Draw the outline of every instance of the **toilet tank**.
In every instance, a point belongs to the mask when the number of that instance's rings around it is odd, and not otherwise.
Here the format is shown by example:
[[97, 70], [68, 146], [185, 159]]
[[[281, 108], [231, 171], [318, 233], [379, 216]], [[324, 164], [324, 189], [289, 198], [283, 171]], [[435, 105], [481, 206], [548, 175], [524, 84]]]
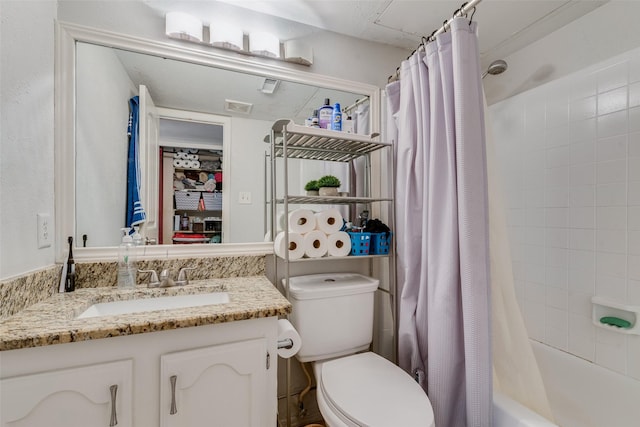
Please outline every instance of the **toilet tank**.
[[373, 322], [374, 294], [379, 284], [379, 280], [354, 273], [332, 273], [292, 277], [289, 280], [289, 293], [292, 310], [289, 319], [301, 337], [302, 345], [296, 356], [302, 362], [322, 360], [351, 354], [368, 349], [372, 340]]

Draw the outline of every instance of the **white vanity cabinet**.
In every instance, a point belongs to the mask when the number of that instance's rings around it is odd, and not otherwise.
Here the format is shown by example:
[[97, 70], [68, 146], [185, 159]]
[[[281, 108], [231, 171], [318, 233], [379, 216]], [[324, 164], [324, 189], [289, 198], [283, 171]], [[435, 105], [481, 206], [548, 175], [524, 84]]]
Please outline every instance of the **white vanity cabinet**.
[[[110, 385], [118, 384], [115, 406], [119, 427], [140, 426], [178, 426], [182, 427], [217, 426], [273, 426], [277, 421], [277, 317], [269, 317], [155, 332], [0, 352], [0, 376], [2, 408], [0, 426], [59, 426], [105, 427], [110, 425], [111, 406]], [[171, 376], [175, 376], [175, 388], [171, 383]], [[175, 411], [170, 411], [175, 396]]]
[[161, 427], [201, 426], [208, 425], [214, 426], [237, 427], [269, 425], [267, 406], [264, 396], [268, 394], [267, 379], [268, 362], [264, 356], [268, 351], [265, 339], [255, 339], [240, 342], [163, 355], [161, 359]]
[[107, 363], [21, 376], [0, 380], [1, 412], [1, 427], [28, 426], [71, 427], [111, 426], [132, 427], [132, 360], [124, 360], [111, 363]]

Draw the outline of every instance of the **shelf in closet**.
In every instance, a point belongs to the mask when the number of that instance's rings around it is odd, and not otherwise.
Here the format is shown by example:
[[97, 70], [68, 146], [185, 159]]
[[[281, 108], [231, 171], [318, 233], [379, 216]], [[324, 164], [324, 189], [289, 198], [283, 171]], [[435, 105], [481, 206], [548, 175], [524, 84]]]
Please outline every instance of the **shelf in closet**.
[[[352, 197], [336, 196], [335, 197], [317, 196], [287, 196], [286, 201], [290, 204], [363, 204], [369, 204], [375, 202], [393, 201], [389, 198]], [[284, 203], [285, 199], [276, 199], [276, 203], [280, 204]]]
[[[355, 134], [297, 125], [292, 120], [277, 120], [271, 128], [276, 133], [274, 147], [276, 157], [284, 157], [284, 139], [286, 135], [286, 142], [287, 158], [297, 159], [348, 162], [364, 155], [392, 145], [391, 143], [375, 141], [379, 134], [365, 135]], [[270, 137], [266, 136], [265, 142], [270, 142]]]

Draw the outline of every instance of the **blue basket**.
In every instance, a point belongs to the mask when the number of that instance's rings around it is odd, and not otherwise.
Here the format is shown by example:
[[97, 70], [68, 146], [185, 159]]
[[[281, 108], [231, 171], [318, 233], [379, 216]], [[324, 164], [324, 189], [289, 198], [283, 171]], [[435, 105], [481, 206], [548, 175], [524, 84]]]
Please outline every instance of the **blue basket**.
[[383, 232], [381, 233], [371, 233], [371, 240], [370, 255], [385, 255], [389, 253], [393, 234], [392, 232]]
[[370, 251], [371, 243], [371, 233], [367, 232], [348, 232], [351, 239], [351, 250], [350, 254], [353, 256], [358, 256], [369, 255]]

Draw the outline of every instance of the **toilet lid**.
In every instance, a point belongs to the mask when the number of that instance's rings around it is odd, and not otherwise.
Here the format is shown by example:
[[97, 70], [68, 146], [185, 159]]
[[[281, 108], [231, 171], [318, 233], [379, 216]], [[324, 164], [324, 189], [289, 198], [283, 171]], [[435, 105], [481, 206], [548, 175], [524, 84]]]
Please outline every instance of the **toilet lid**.
[[405, 427], [420, 426], [432, 426], [434, 421], [433, 410], [425, 392], [405, 371], [375, 353], [368, 352], [321, 363], [321, 373], [322, 391], [328, 401], [346, 417], [359, 425], [370, 426], [401, 426]]

